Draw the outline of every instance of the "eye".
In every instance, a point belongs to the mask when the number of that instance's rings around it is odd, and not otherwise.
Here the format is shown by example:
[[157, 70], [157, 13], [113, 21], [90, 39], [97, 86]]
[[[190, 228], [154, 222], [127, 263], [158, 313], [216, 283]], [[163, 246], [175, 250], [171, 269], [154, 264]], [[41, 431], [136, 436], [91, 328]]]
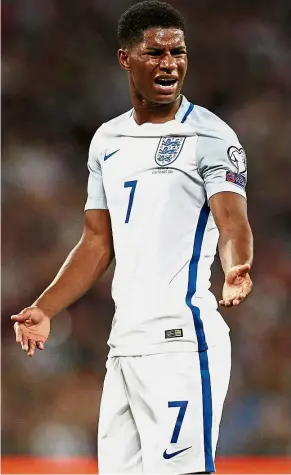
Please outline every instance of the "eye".
[[156, 57], [159, 56], [160, 56], [161, 52], [157, 50], [152, 50], [154, 51], [147, 52], [147, 55]]
[[184, 55], [186, 54], [186, 50], [179, 49], [175, 49], [173, 50], [172, 50], [171, 54], [174, 56], [179, 56]]

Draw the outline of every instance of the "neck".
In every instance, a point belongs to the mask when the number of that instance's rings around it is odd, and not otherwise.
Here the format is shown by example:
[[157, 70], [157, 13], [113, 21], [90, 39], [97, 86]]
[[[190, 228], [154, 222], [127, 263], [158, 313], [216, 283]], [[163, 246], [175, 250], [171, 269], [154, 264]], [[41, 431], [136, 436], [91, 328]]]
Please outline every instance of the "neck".
[[134, 109], [134, 118], [138, 125], [141, 125], [145, 123], [164, 123], [174, 119], [177, 112], [181, 104], [182, 98], [180, 95], [174, 102], [167, 104], [152, 103], [143, 98], [134, 97], [132, 94], [132, 101]]

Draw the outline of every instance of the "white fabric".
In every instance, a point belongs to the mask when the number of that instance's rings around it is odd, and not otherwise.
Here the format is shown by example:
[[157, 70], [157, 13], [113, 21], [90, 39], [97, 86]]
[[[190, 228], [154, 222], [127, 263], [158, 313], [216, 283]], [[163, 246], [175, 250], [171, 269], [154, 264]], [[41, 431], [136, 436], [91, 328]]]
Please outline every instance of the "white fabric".
[[[88, 165], [90, 171], [86, 209], [108, 208], [111, 218], [116, 262], [116, 268], [112, 286], [112, 294], [116, 307], [109, 342], [111, 356], [141, 355], [164, 352], [200, 350], [218, 343], [229, 330], [217, 309], [216, 299], [210, 291], [210, 269], [216, 252], [218, 232], [212, 216], [207, 211], [207, 200], [215, 193], [229, 191], [245, 196], [244, 188], [226, 180], [227, 171], [236, 173], [236, 168], [229, 158], [227, 152], [231, 146], [241, 149], [236, 135], [222, 120], [202, 107], [196, 106], [191, 110], [191, 105], [184, 96], [181, 105], [174, 120], [161, 124], [149, 124], [137, 125], [130, 111], [102, 125], [93, 138], [90, 149]], [[164, 338], [167, 330], [182, 330], [176, 338]], [[167, 163], [168, 157], [175, 156], [171, 151], [177, 147], [177, 158]], [[165, 142], [166, 138], [170, 138], [169, 154]], [[202, 328], [197, 337], [197, 325]], [[201, 222], [206, 215], [206, 223]]]
[[[206, 352], [208, 360], [209, 372], [205, 371], [201, 376], [200, 356], [199, 352], [168, 353], [155, 355], [128, 357], [108, 357], [107, 369], [100, 409], [98, 436], [98, 465], [100, 474], [115, 474], [119, 473], [176, 474], [203, 472], [207, 470], [205, 463], [205, 432], [208, 431], [212, 446], [208, 447], [214, 460], [222, 411], [230, 377], [230, 342], [228, 334], [220, 344], [211, 348]], [[211, 399], [205, 400], [211, 413], [211, 425], [207, 428], [203, 411], [203, 396], [202, 379], [210, 375]], [[179, 413], [180, 407], [168, 407], [171, 401], [188, 401], [177, 440], [171, 443], [173, 433]], [[189, 447], [189, 449], [168, 459], [164, 459], [164, 452], [171, 454]]]

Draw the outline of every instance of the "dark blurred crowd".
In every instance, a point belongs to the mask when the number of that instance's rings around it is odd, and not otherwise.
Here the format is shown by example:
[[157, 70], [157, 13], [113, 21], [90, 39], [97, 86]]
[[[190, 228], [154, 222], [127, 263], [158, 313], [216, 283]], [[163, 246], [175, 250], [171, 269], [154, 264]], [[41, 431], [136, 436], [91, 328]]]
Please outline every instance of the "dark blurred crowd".
[[[113, 313], [110, 289], [113, 268], [80, 300], [53, 320], [51, 336], [44, 351], [29, 360], [15, 343], [10, 315], [31, 304], [52, 279], [67, 255], [80, 238], [86, 192], [88, 147], [95, 130], [103, 122], [131, 108], [126, 77], [119, 67], [116, 56], [117, 45], [116, 25], [120, 15], [135, 0], [2, 0], [2, 346], [2, 449], [4, 453], [31, 453], [39, 455], [95, 454], [98, 410], [107, 351], [106, 343]], [[219, 445], [219, 454], [291, 454], [291, 97], [291, 0], [170, 0], [186, 17], [188, 28], [189, 69], [184, 91], [188, 99], [213, 111], [234, 128], [247, 152], [249, 173], [248, 190], [249, 215], [255, 238], [254, 290], [252, 296], [239, 308], [222, 312], [232, 330], [233, 362], [231, 384], [226, 403]], [[218, 261], [213, 267], [213, 290], [218, 297], [221, 292], [223, 277]]]

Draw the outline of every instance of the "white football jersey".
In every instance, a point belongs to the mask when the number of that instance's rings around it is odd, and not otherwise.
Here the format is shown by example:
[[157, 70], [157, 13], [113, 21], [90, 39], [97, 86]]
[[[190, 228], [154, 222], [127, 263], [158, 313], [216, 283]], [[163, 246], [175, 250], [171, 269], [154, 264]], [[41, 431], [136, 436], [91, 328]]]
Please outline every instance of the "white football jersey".
[[216, 253], [218, 238], [218, 231], [209, 208], [208, 200], [214, 194], [226, 191], [237, 193], [245, 197], [246, 171], [246, 157], [236, 135], [228, 125], [205, 108], [190, 103], [183, 96], [181, 105], [174, 119], [163, 124], [146, 123], [140, 126], [135, 122], [132, 110], [102, 125], [93, 137], [90, 147], [88, 165], [89, 170], [88, 195], [85, 209], [108, 209], [110, 213], [116, 261], [116, 266], [112, 287], [112, 294], [116, 308], [108, 343], [111, 356], [139, 355], [175, 351], [201, 351], [218, 343], [230, 331], [217, 309], [217, 302], [210, 290], [210, 269]]

